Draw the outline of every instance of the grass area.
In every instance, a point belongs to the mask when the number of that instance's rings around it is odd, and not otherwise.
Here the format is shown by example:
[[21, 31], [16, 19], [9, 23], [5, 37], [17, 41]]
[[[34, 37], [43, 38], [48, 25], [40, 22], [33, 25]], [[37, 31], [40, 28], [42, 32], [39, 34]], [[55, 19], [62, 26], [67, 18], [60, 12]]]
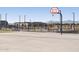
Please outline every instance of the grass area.
[[7, 28], [5, 29], [6, 28], [2, 28], [1, 30], [0, 28], [0, 33], [12, 32], [12, 30]]

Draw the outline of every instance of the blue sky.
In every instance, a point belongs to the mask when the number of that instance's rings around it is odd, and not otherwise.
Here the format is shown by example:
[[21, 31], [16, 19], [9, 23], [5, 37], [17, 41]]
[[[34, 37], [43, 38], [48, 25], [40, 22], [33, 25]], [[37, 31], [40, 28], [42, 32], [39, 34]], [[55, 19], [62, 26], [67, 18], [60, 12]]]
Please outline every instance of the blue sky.
[[[8, 15], [8, 19], [7, 19], [9, 23], [17, 22], [19, 19], [18, 15], [19, 16], [20, 14], [22, 18], [21, 21], [23, 21], [23, 16], [26, 15], [26, 21], [30, 21], [30, 18], [33, 23], [33, 21], [37, 21], [42, 22], [40, 21], [45, 22], [47, 22], [51, 20], [54, 21], [59, 21], [59, 15], [54, 15], [53, 18], [50, 12], [51, 7], [0, 7], [0, 14], [2, 15], [2, 19], [3, 21], [5, 17], [4, 16], [6, 12]], [[76, 17], [75, 15], [76, 21], [79, 21], [79, 8], [77, 7], [59, 7], [59, 8], [62, 12], [63, 16], [63, 20], [72, 20], [72, 12], [76, 12], [75, 13]]]

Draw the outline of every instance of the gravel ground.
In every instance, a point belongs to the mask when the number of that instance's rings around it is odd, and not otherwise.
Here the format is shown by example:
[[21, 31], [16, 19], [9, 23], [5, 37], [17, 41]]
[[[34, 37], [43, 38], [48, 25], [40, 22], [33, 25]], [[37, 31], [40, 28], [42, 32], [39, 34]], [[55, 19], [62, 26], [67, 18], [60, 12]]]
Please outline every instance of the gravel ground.
[[79, 52], [79, 34], [66, 34], [60, 35], [60, 33], [56, 33], [44, 32], [13, 32], [11, 33], [0, 33], [0, 51], [3, 52]]

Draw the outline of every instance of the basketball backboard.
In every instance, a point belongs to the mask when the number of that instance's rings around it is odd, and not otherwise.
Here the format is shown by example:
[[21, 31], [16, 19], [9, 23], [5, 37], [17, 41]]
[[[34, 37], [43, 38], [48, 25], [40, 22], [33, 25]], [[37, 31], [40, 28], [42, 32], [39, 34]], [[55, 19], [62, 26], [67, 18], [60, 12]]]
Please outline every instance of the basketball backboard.
[[51, 7], [50, 13], [53, 14], [59, 14], [60, 12], [60, 11], [57, 7], [53, 7], [52, 9]]

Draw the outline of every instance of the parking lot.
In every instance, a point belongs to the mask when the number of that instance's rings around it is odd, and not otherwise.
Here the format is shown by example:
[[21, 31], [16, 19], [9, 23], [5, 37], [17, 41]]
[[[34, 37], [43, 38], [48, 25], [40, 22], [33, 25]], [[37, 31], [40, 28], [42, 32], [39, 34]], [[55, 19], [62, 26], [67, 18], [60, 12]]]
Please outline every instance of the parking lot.
[[60, 34], [60, 33], [46, 32], [11, 32], [9, 33], [0, 33], [0, 51], [3, 52], [74, 52], [79, 51], [79, 34], [66, 34], [68, 33], [61, 35]]

